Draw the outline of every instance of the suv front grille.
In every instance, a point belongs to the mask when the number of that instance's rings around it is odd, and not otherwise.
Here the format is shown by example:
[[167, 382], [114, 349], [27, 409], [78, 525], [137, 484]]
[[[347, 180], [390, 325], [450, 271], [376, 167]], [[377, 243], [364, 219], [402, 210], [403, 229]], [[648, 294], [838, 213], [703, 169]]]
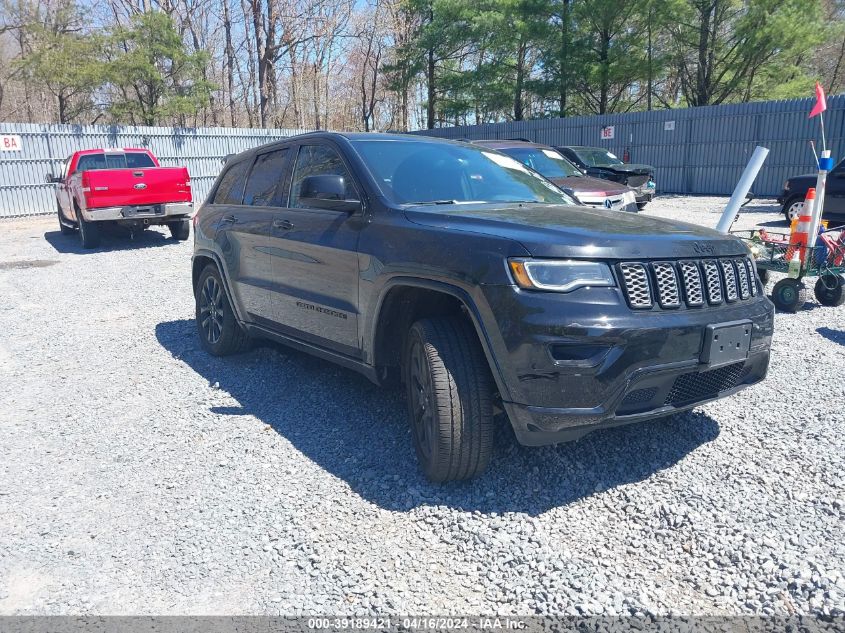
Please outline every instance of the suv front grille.
[[679, 265], [685, 293], [685, 298], [687, 305], [694, 307], [703, 305], [704, 301], [704, 297], [700, 270], [698, 264], [693, 261], [681, 261]]
[[734, 302], [756, 296], [759, 291], [753, 265], [747, 258], [719, 258], [721, 259], [645, 262], [625, 262], [618, 265], [625, 294], [631, 309], [650, 309], [656, 304], [665, 309], [721, 304], [725, 301]]
[[673, 263], [668, 262], [656, 262], [652, 264], [656, 280], [657, 299], [661, 307], [666, 308], [672, 308], [680, 306], [680, 295], [677, 276]]
[[624, 263], [619, 265], [624, 281], [624, 285], [629, 304], [633, 308], [650, 308], [653, 304], [651, 286], [648, 272], [643, 264], [635, 263]]
[[741, 384], [747, 377], [750, 372], [750, 368], [746, 367], [744, 361], [709, 371], [683, 374], [676, 378], [672, 387], [665, 399], [664, 404], [678, 406], [717, 396], [722, 391], [733, 388]]

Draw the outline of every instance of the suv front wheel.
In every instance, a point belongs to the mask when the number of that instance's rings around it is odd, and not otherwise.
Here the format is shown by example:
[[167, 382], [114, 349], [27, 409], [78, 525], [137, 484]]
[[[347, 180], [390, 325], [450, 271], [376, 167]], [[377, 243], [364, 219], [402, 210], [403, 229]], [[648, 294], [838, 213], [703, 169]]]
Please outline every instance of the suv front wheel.
[[487, 362], [474, 329], [462, 318], [448, 317], [419, 320], [411, 326], [406, 342], [403, 366], [409, 413], [416, 453], [422, 469], [430, 480], [438, 482], [470, 478], [482, 472], [490, 461], [493, 447], [493, 383]]

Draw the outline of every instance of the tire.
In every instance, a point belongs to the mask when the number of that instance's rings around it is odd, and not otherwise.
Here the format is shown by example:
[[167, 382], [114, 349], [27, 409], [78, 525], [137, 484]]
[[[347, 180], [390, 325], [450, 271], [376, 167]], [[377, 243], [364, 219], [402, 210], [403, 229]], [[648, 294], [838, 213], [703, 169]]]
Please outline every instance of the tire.
[[815, 284], [814, 292], [815, 296], [819, 303], [825, 306], [836, 307], [841, 306], [845, 301], [845, 278], [841, 275], [827, 274], [820, 277]]
[[184, 241], [188, 239], [190, 235], [190, 228], [191, 222], [188, 218], [172, 223], [168, 225], [172, 237], [178, 241]]
[[801, 281], [791, 278], [786, 278], [777, 282], [774, 287], [772, 293], [772, 300], [777, 309], [784, 312], [794, 313], [801, 309], [808, 299], [808, 289]]
[[65, 224], [61, 210], [61, 206], [57, 202], [57, 209], [58, 219], [61, 235], [70, 235], [75, 233], [75, 229], [72, 227]]
[[758, 274], [761, 284], [765, 287], [769, 281], [770, 277], [769, 270], [767, 269], [762, 269], [758, 268], [757, 270]]
[[194, 288], [195, 300], [195, 319], [201, 343], [205, 350], [215, 356], [224, 356], [245, 351], [250, 347], [250, 337], [237, 321], [224, 287], [220, 274], [216, 266], [208, 265], [201, 273]]
[[788, 224], [791, 223], [793, 219], [797, 219], [803, 209], [804, 201], [804, 197], [798, 196], [792, 196], [786, 200], [782, 208], [782, 212]]
[[421, 468], [428, 479], [439, 482], [472, 478], [486, 469], [492, 455], [494, 434], [493, 411], [494, 386], [488, 365], [476, 333], [469, 323], [460, 318], [447, 317], [419, 320], [411, 326], [406, 341], [403, 366], [409, 415], [415, 449]]
[[84, 219], [81, 213], [77, 210], [79, 233], [83, 248], [88, 249], [92, 249], [98, 247], [101, 241], [101, 226], [96, 222], [89, 222]]

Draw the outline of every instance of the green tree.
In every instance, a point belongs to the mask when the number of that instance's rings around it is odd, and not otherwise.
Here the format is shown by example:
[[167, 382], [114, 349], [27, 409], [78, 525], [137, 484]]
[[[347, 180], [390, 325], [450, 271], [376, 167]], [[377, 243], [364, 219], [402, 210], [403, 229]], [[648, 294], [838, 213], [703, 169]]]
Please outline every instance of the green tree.
[[[692, 106], [710, 105], [733, 101], [744, 101], [769, 95], [782, 85], [784, 76], [796, 58], [810, 52], [824, 37], [819, 1], [815, 0], [687, 0], [682, 8], [674, 33], [675, 51], [682, 90], [687, 103]], [[808, 82], [795, 77], [793, 87], [799, 94], [805, 93]]]
[[580, 63], [574, 81], [584, 108], [588, 113], [602, 114], [629, 110], [638, 104], [646, 92], [641, 87], [647, 80], [647, 3], [643, 0], [583, 0], [574, 7], [575, 43], [579, 50]]
[[34, 40], [37, 44], [33, 51], [21, 60], [20, 65], [26, 77], [41, 83], [49, 93], [55, 97], [59, 122], [64, 124], [76, 121], [82, 114], [93, 111], [95, 107], [92, 97], [95, 90], [102, 85], [105, 79], [105, 66], [102, 59], [102, 39], [96, 36], [72, 32], [59, 32], [40, 27], [32, 29]]
[[211, 90], [215, 87], [203, 78], [203, 69], [210, 59], [205, 52], [188, 53], [170, 17], [163, 13], [154, 11], [135, 15], [128, 27], [116, 27], [111, 36], [112, 46], [118, 51], [108, 65], [109, 82], [117, 89], [109, 109], [116, 118], [149, 125], [161, 124], [164, 120], [175, 120], [184, 125], [187, 117], [192, 116], [209, 103]]

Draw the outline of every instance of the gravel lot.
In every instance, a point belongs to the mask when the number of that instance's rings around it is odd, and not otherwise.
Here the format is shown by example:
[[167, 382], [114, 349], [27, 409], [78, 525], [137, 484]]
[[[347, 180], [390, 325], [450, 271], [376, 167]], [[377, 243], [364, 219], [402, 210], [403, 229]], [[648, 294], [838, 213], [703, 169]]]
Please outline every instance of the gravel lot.
[[[844, 413], [845, 310], [811, 305], [797, 315], [778, 314], [769, 380], [736, 396], [669, 419], [591, 434], [577, 443], [539, 449], [522, 448], [503, 428], [492, 468], [478, 481], [440, 486], [428, 484], [417, 472], [400, 395], [378, 389], [352, 372], [280, 347], [264, 346], [238, 358], [213, 359], [201, 351], [192, 320], [189, 243], [177, 244], [156, 230], [135, 239], [107, 238], [102, 249], [83, 253], [76, 238], [59, 235], [54, 216], [0, 222], [0, 602], [0, 614], [229, 614], [233, 613], [572, 614], [674, 613], [695, 614], [842, 614], [845, 609], [845, 419]], [[725, 198], [662, 197], [645, 212], [714, 226]], [[741, 223], [783, 225], [772, 202], [746, 207]]]

